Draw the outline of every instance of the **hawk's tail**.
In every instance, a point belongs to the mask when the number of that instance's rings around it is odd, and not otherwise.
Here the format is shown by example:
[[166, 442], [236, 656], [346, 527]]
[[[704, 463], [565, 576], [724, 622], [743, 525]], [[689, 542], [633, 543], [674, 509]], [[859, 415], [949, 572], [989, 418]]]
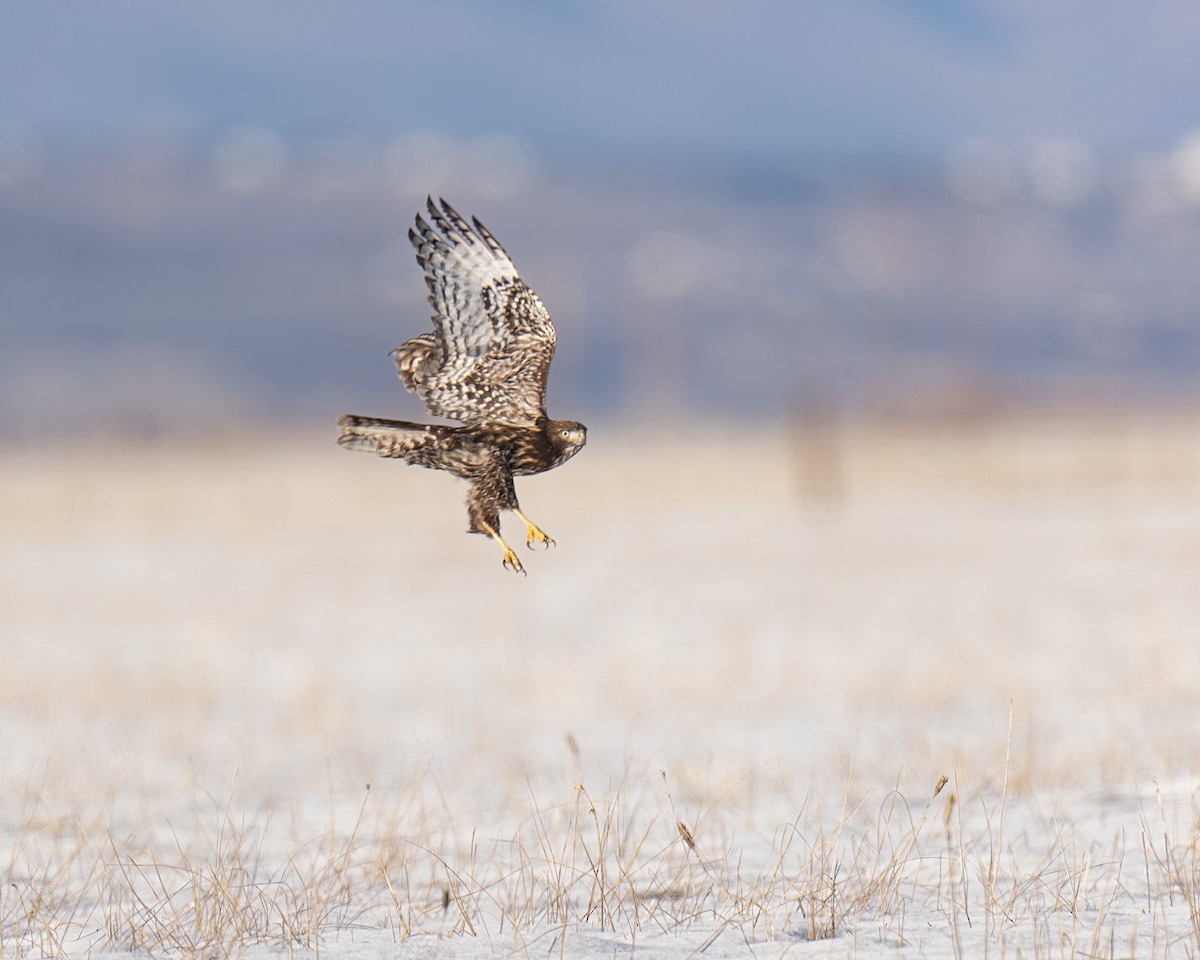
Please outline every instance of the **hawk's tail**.
[[338, 425], [342, 432], [338, 440], [339, 445], [347, 448], [376, 454], [380, 456], [404, 458], [413, 451], [437, 439], [438, 426], [347, 414], [339, 418]]

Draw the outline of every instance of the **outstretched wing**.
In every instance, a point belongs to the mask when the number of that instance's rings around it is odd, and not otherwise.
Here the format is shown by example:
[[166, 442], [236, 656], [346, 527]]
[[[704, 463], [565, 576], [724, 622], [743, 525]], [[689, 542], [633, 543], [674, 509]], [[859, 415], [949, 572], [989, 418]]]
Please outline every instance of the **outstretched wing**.
[[545, 415], [546, 380], [557, 340], [550, 316], [539, 297], [522, 281], [507, 253], [477, 218], [470, 225], [443, 199], [439, 207], [429, 198], [427, 206], [433, 227], [418, 214], [409, 235], [429, 288], [435, 331], [412, 339], [391, 353], [407, 389], [415, 391], [430, 414], [465, 421], [493, 421], [527, 426]]

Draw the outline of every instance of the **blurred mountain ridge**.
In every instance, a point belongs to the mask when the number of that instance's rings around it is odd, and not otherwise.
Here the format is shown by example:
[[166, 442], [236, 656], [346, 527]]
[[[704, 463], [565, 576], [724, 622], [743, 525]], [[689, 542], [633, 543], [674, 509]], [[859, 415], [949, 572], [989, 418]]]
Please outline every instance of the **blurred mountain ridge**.
[[968, 395], [999, 403], [1063, 396], [1138, 399], [1192, 396], [1200, 350], [1200, 279], [1193, 267], [1200, 234], [1200, 148], [1194, 138], [1159, 156], [1102, 159], [1071, 140], [1047, 140], [1022, 154], [970, 143], [947, 156], [838, 163], [781, 157], [634, 158], [582, 164], [500, 134], [462, 138], [416, 132], [385, 143], [350, 138], [296, 142], [258, 128], [241, 128], [206, 143], [140, 143], [98, 152], [10, 142], [0, 153], [0, 432], [14, 438], [47, 430], [156, 432], [247, 419], [315, 421], [350, 409], [415, 416], [420, 406], [396, 382], [386, 351], [429, 326], [424, 287], [405, 233], [429, 192], [488, 223], [555, 316], [560, 342], [551, 382], [551, 412], [586, 418], [790, 417], [798, 411], [861, 408]]

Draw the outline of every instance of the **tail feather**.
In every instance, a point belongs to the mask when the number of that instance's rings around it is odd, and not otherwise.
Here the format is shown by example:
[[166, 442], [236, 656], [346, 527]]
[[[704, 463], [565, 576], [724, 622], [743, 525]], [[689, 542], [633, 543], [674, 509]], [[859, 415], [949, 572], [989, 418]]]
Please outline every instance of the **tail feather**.
[[403, 457], [436, 439], [437, 426], [348, 414], [339, 418], [337, 422], [342, 432], [338, 444], [348, 449], [372, 453], [385, 457]]

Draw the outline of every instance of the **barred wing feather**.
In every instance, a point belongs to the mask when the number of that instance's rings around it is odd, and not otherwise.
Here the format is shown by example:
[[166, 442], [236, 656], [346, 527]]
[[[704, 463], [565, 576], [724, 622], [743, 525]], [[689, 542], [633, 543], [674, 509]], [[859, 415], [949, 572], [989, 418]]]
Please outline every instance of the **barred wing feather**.
[[430, 198], [427, 205], [432, 225], [419, 215], [408, 235], [424, 272], [433, 313], [434, 331], [412, 339], [392, 352], [398, 371], [407, 388], [417, 393], [430, 414], [468, 422], [488, 421], [528, 425], [545, 416], [546, 381], [556, 342], [551, 317], [539, 297], [522, 281], [506, 251], [476, 218], [470, 225], [443, 199], [439, 208]]

